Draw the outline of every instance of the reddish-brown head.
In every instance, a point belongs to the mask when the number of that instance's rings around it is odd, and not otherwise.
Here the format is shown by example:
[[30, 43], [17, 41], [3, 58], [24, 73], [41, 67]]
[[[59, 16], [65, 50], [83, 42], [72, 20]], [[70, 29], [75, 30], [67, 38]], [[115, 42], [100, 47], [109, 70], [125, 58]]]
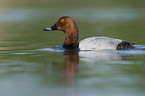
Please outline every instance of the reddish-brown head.
[[[64, 32], [65, 33], [65, 37], [63, 47], [67, 49], [68, 49], [70, 48], [66, 48], [71, 46], [70, 50], [72, 48], [73, 49], [78, 48], [78, 42], [77, 44], [79, 35], [78, 33], [78, 29], [77, 26], [75, 22], [71, 17], [67, 16], [62, 16], [64, 17], [59, 18], [57, 21], [52, 27], [44, 29], [44, 31], [45, 31], [60, 30]], [[76, 46], [75, 47], [75, 48], [72, 47]]]
[[77, 26], [75, 22], [71, 17], [67, 16], [62, 16], [64, 17], [59, 18], [57, 22], [52, 26], [49, 28], [45, 28], [44, 31], [46, 31], [59, 30], [64, 31], [64, 32], [68, 30], [75, 30], [73, 29], [77, 30]]

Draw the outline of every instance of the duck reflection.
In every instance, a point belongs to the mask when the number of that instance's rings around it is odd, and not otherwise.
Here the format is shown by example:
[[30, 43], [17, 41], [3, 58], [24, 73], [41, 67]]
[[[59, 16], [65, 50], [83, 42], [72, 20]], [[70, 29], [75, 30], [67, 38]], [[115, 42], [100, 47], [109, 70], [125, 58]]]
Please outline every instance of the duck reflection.
[[81, 56], [80, 60], [83, 61], [85, 61], [87, 64], [87, 61], [90, 65], [90, 63], [94, 63], [97, 62], [95, 63], [102, 61], [106, 61], [117, 60], [121, 60], [122, 58], [122, 54], [123, 56], [122, 52], [110, 50], [100, 50], [96, 51], [80, 51], [79, 54], [80, 58]]
[[68, 50], [64, 52], [64, 55], [65, 59], [64, 57], [65, 65], [63, 70], [63, 74], [61, 75], [62, 77], [61, 84], [63, 84], [63, 86], [66, 86], [72, 89], [69, 89], [69, 90], [65, 88], [64, 91], [66, 95], [66, 96], [70, 95], [68, 96], [75, 96], [71, 94], [75, 94], [74, 93], [75, 88], [74, 90], [75, 86], [74, 88], [75, 84], [75, 75], [77, 74], [78, 70], [78, 61], [79, 63], [78, 51], [73, 51], [75, 50], [72, 51]]
[[77, 68], [79, 59], [78, 56], [78, 51], [74, 50], [67, 50], [64, 52], [65, 60], [65, 72], [64, 76], [67, 77], [74, 77], [78, 69]]

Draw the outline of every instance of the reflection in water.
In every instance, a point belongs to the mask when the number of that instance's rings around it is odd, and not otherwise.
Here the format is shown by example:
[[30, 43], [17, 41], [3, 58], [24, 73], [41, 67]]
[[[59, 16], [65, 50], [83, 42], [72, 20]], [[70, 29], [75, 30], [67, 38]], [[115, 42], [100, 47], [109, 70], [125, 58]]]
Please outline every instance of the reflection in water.
[[145, 54], [145, 46], [143, 45], [135, 45], [135, 49], [129, 50], [101, 50], [87, 51], [80, 51], [79, 54], [80, 58], [81, 56], [80, 60], [87, 62], [90, 62], [88, 63], [93, 62], [103, 61], [106, 60], [104, 61], [108, 60], [106, 61], [118, 60], [122, 60], [122, 57], [125, 56], [134, 55], [138, 55]]
[[119, 55], [116, 51], [106, 50], [100, 50], [96, 51], [81, 51], [79, 52], [79, 56], [83, 57], [80, 59], [83, 61], [90, 62], [88, 63], [93, 62], [94, 62], [106, 60], [114, 60], [119, 59], [120, 61], [121, 58], [120, 53]]
[[77, 70], [78, 66], [77, 68], [78, 64], [78, 52], [76, 51], [66, 51], [64, 52], [65, 60], [65, 66], [63, 70], [64, 70], [63, 78], [66, 79], [66, 83], [65, 81], [66, 86], [73, 87], [75, 86], [75, 79], [74, 81], [76, 73], [78, 69]]
[[64, 50], [66, 51], [62, 50], [57, 50], [56, 48], [56, 50], [52, 48], [47, 48], [43, 49], [36, 50], [38, 51], [50, 51], [56, 53], [63, 53], [64, 57], [64, 63], [63, 64], [61, 63], [60, 67], [56, 67], [59, 68], [58, 71], [58, 72], [62, 74], [59, 74], [60, 76], [63, 80], [64, 81], [67, 81], [65, 82], [64, 82], [66, 85], [66, 82], [68, 87], [69, 86], [74, 86], [74, 79], [76, 74], [78, 70], [78, 66], [77, 68], [79, 60], [78, 53], [78, 51], [76, 50]]
[[65, 71], [63, 75], [63, 77], [65, 80], [65, 82], [64, 82], [67, 87], [69, 87], [69, 89], [66, 89], [65, 87], [64, 91], [66, 95], [67, 96], [74, 96], [75, 86], [75, 76], [78, 69], [77, 70], [78, 66], [77, 68], [78, 64], [78, 52], [76, 51], [66, 51], [64, 52], [65, 60], [65, 64], [64, 71]]
[[78, 59], [78, 55], [76, 51], [72, 51], [74, 52], [65, 52], [64, 57], [65, 55], [65, 66], [66, 70], [65, 68], [66, 73], [65, 76], [68, 77], [74, 77], [76, 72], [77, 72]]

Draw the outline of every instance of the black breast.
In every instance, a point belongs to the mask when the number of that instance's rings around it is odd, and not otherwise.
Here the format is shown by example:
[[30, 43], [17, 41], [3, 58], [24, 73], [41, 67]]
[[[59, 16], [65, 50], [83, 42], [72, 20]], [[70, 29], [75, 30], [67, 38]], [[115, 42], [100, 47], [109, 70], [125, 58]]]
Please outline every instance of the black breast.
[[63, 44], [63, 48], [65, 49], [72, 50], [79, 50], [79, 43], [75, 43], [77, 44], [73, 44], [69, 45]]

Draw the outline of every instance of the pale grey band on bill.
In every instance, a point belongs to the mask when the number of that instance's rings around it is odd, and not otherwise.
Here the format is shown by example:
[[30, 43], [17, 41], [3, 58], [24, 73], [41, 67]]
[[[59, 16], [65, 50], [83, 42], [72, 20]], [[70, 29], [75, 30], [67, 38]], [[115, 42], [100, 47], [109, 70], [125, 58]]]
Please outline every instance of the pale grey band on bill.
[[51, 28], [45, 28], [45, 30], [51, 31], [53, 29]]

